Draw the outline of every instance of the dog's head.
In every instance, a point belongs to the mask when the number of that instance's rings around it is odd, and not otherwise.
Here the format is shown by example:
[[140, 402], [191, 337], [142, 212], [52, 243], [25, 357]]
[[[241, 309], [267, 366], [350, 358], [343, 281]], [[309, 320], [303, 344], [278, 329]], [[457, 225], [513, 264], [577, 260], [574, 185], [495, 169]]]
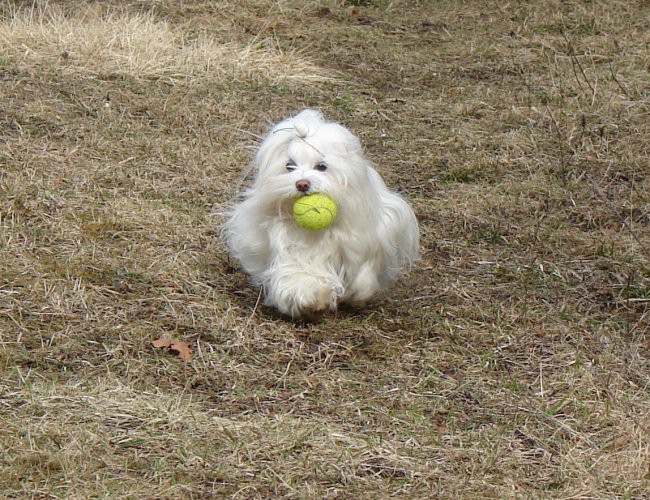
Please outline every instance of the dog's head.
[[275, 210], [287, 205], [299, 195], [319, 192], [327, 194], [338, 203], [347, 197], [357, 195], [368, 189], [368, 166], [359, 141], [351, 132], [339, 124], [325, 121], [318, 111], [308, 109], [291, 118], [278, 123], [263, 140], [255, 159], [256, 176], [252, 189], [265, 198], [269, 209]]

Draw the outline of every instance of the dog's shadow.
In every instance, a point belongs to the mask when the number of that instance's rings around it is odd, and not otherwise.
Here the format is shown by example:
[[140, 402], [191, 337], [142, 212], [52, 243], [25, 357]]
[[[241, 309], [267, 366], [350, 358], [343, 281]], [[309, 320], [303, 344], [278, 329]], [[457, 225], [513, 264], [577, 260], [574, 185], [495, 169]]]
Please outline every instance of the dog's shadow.
[[263, 290], [259, 289], [250, 289], [255, 293], [241, 292], [237, 295], [241, 300], [245, 295], [246, 306], [252, 309], [252, 314], [260, 317], [266, 320], [280, 321], [298, 327], [320, 326], [331, 321], [350, 320], [362, 320], [366, 318], [375, 310], [373, 306], [384, 302], [380, 299], [372, 302], [361, 307], [354, 307], [347, 304], [340, 304], [335, 311], [325, 311], [307, 314], [303, 317], [295, 318], [289, 315], [282, 313], [275, 308], [262, 303]]

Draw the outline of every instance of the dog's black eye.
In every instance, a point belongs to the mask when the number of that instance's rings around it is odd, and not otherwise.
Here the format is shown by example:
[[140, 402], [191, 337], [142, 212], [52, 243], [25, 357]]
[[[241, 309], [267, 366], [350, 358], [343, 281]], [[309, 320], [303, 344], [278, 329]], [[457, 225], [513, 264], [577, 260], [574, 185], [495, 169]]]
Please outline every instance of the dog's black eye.
[[324, 172], [325, 171], [328, 169], [327, 165], [323, 163], [318, 163], [314, 168], [318, 171]]
[[288, 160], [286, 164], [286, 170], [290, 172], [295, 170], [296, 168], [296, 163], [292, 160]]

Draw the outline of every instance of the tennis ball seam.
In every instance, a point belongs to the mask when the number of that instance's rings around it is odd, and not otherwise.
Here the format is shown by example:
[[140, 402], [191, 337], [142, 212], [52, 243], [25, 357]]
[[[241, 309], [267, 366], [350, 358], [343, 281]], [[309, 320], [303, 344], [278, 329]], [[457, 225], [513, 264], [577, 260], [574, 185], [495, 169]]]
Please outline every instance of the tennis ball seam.
[[[334, 214], [334, 211], [327, 207], [322, 207], [306, 206], [304, 211], [300, 212], [294, 211], [295, 214], [301, 216], [306, 214], [309, 212], [314, 211], [318, 213], [322, 211], [330, 212], [329, 213], [333, 218]], [[299, 206], [299, 208], [303, 208], [301, 207]]]

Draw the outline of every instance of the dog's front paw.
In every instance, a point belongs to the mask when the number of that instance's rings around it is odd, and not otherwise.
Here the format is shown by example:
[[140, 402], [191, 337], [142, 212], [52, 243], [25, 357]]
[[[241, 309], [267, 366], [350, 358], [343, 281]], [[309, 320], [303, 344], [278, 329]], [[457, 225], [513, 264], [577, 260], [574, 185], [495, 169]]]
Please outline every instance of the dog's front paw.
[[276, 307], [279, 311], [296, 319], [304, 317], [312, 317], [324, 312], [336, 310], [339, 297], [343, 295], [343, 289], [342, 285], [327, 280], [314, 277], [303, 277], [298, 281], [290, 284], [286, 283], [267, 294], [267, 303]]

